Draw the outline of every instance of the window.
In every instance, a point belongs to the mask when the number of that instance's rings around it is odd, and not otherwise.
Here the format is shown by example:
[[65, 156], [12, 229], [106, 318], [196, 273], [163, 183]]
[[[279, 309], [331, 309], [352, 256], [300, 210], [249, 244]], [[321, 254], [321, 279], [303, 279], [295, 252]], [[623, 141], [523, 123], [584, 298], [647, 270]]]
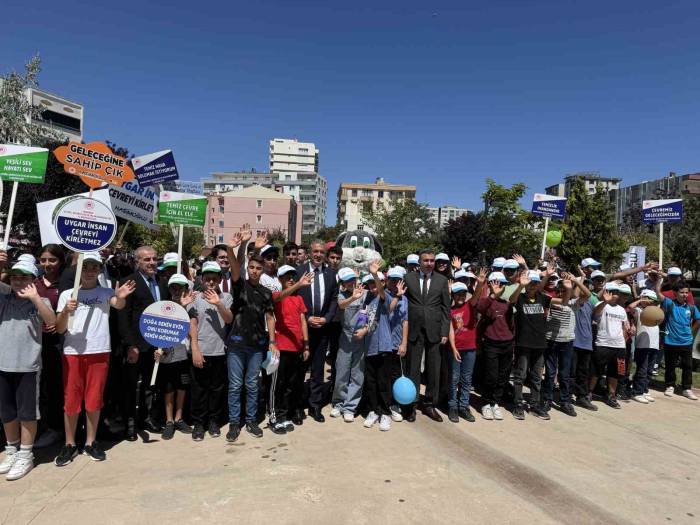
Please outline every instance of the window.
[[258, 199], [256, 202], [256, 204], [257, 208], [261, 208], [263, 207], [263, 203], [262, 199]]
[[224, 206], [219, 206], [219, 213], [223, 214], [224, 212]]
[[210, 234], [213, 234], [214, 232], [214, 228], [210, 228]]
[[383, 190], [379, 190], [378, 193], [378, 198], [380, 198], [380, 199], [384, 197], [384, 192]]
[[351, 189], [351, 196], [353, 197], [357, 197], [357, 190], [353, 189], [352, 191]]
[[219, 206], [223, 208], [224, 204], [224, 198], [219, 196], [218, 201]]
[[218, 237], [218, 241], [219, 243], [223, 243], [224, 242], [224, 238], [223, 234], [220, 234]]
[[261, 224], [262, 222], [262, 215], [256, 215], [256, 223]]
[[224, 228], [224, 222], [223, 220], [219, 220], [219, 228]]

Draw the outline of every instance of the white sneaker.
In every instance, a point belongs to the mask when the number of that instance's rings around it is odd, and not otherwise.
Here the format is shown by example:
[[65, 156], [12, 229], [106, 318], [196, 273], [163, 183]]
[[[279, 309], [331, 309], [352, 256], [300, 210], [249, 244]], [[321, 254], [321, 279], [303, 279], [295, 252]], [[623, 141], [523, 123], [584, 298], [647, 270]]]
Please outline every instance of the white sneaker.
[[341, 412], [339, 408], [334, 406], [331, 410], [330, 413], [330, 417], [336, 418], [341, 416]]
[[52, 429], [46, 429], [35, 441], [33, 447], [37, 449], [47, 447], [52, 445], [62, 440], [62, 435], [54, 430]]
[[634, 400], [640, 403], [644, 404], [648, 404], [649, 402], [646, 397], [645, 395], [641, 394], [633, 397]]
[[698, 400], [698, 398], [693, 392], [691, 389], [687, 389], [683, 391], [682, 395], [687, 398], [691, 400]]
[[494, 412], [491, 406], [492, 405], [484, 405], [482, 409], [482, 417], [486, 420], [493, 420], [494, 418]]
[[653, 403], [655, 400], [654, 396], [653, 398], [648, 392], [644, 394], [644, 396], [647, 400], [648, 402]]
[[391, 415], [391, 419], [395, 422], [401, 422], [403, 421], [403, 417], [400, 411], [399, 407], [394, 405], [390, 407]]
[[0, 462], [0, 474], [7, 474], [11, 469], [15, 462], [17, 458], [17, 454], [18, 450], [15, 446], [6, 445], [5, 450], [5, 456], [2, 462]]
[[664, 395], [669, 397], [673, 396], [675, 390], [673, 386], [670, 386], [666, 388], [664, 392]]
[[492, 409], [493, 415], [493, 419], [498, 420], [503, 420], [503, 414], [501, 408], [496, 404], [495, 404]]
[[18, 452], [16, 455], [16, 460], [7, 474], [5, 478], [9, 481], [17, 480], [23, 477], [33, 469], [34, 465], [33, 461], [34, 457], [32, 453], [25, 455]]
[[343, 419], [346, 423], [350, 423], [354, 422], [354, 414], [349, 412], [347, 412], [343, 414]]
[[368, 415], [364, 422], [364, 427], [366, 428], [370, 428], [378, 421], [379, 417], [374, 411], [373, 411], [368, 414]]
[[380, 431], [389, 431], [391, 427], [391, 417], [388, 415], [382, 415], [380, 419], [379, 427]]

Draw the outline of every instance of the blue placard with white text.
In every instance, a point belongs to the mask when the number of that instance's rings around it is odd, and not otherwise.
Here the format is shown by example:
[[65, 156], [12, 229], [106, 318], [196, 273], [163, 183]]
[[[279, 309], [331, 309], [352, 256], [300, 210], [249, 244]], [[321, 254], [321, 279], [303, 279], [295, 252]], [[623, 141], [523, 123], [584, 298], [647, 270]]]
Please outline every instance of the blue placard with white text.
[[642, 214], [642, 221], [647, 224], [668, 223], [673, 223], [682, 222], [683, 216], [683, 203], [682, 199], [662, 199], [658, 200], [651, 200], [643, 201]]
[[565, 197], [560, 197], [536, 193], [533, 199], [533, 203], [531, 212], [535, 215], [558, 219], [564, 219], [566, 212], [566, 205], [567, 201]]
[[131, 162], [136, 177], [140, 186], [149, 186], [179, 179], [179, 177], [172, 150], [164, 150], [158, 152], [133, 158]]
[[183, 307], [176, 303], [171, 301], [158, 301], [148, 306], [141, 315], [139, 321], [139, 329], [142, 336], [146, 342], [158, 348], [169, 348], [185, 341], [189, 332], [190, 324], [189, 316]]

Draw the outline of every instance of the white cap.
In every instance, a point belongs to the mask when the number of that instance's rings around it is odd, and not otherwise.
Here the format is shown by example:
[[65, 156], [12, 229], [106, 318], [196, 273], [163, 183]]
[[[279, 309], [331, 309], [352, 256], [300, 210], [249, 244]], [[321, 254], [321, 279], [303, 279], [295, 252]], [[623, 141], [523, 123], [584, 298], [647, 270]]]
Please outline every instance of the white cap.
[[581, 262], [581, 267], [584, 268], [590, 266], [601, 266], [601, 263], [592, 258], [588, 257], [590, 258], [584, 258]]
[[631, 267], [632, 266], [626, 263], [622, 263], [619, 267], [620, 272], [621, 271], [625, 271], [630, 269]]
[[654, 301], [658, 301], [658, 297], [654, 291], [647, 289], [641, 290], [640, 297], [644, 298], [648, 298]]
[[610, 291], [615, 291], [620, 292], [620, 288], [618, 284], [615, 282], [610, 282], [605, 284], [605, 290]]
[[[370, 274], [366, 274], [362, 279], [362, 284], [365, 284], [370, 282], [374, 282], [374, 277]], [[383, 281], [385, 279], [383, 274], [380, 272], [376, 275], [378, 275], [379, 279]]]
[[101, 265], [103, 262], [101, 255], [97, 252], [88, 252], [83, 254], [83, 263], [90, 261], [91, 262], [95, 262]]
[[512, 259], [508, 259], [504, 262], [503, 269], [517, 269], [519, 268], [519, 264], [516, 260]]
[[477, 279], [477, 277], [474, 273], [470, 271], [466, 271], [465, 273], [467, 278], [472, 279]]
[[502, 272], [491, 272], [488, 277], [488, 281], [498, 281], [501, 283], [507, 283], [509, 282]]
[[451, 288], [452, 293], [464, 292], [468, 291], [468, 290], [467, 286], [463, 283], [459, 282], [455, 282], [452, 286], [452, 290]]
[[33, 255], [28, 253], [23, 253], [25, 254], [21, 254], [17, 259], [17, 262], [21, 261], [25, 261], [30, 263], [32, 264], [36, 264], [36, 260], [34, 256]]
[[11, 272], [18, 272], [25, 275], [30, 275], [34, 277], [38, 277], [38, 271], [35, 264], [30, 262], [26, 260], [19, 260], [11, 267]]
[[222, 271], [220, 265], [214, 261], [205, 261], [202, 267], [202, 274], [207, 273], [221, 273]]
[[350, 268], [344, 267], [339, 269], [337, 274], [339, 279], [343, 282], [347, 282], [357, 278], [356, 273]]
[[467, 273], [465, 270], [461, 269], [454, 273], [454, 279], [467, 278]]
[[387, 273], [389, 278], [395, 278], [401, 279], [405, 276], [406, 272], [406, 271], [403, 267], [399, 266], [395, 266], [395, 267], [390, 268]]
[[606, 277], [605, 273], [599, 270], [595, 270], [590, 274], [590, 278], [593, 279], [600, 277], [606, 278], [604, 277]]
[[469, 263], [465, 262], [466, 263], [462, 263], [461, 268], [466, 271], [467, 270], [473, 266]]
[[419, 264], [419, 256], [416, 254], [410, 254], [407, 256], [406, 263], [407, 265], [414, 264]]
[[625, 284], [622, 284], [618, 286], [620, 292], [624, 294], [631, 295], [632, 293], [632, 291], [629, 285]]
[[177, 266], [180, 260], [178, 254], [174, 252], [168, 252], [163, 257], [163, 261], [162, 266], [163, 268], [168, 267]]
[[189, 282], [185, 276], [185, 275], [177, 273], [175, 273], [169, 278], [168, 282], [168, 286], [175, 284], [189, 287]]
[[492, 268], [503, 268], [504, 265], [506, 261], [507, 260], [503, 257], [498, 257], [493, 260], [493, 261], [491, 265]]
[[445, 261], [449, 262], [450, 261], [449, 256], [445, 253], [441, 253], [443, 252], [439, 253], [435, 256], [435, 261]]
[[670, 276], [682, 276], [682, 272], [680, 268], [678, 267], [670, 267], [667, 272], [667, 275]]
[[279, 249], [275, 246], [273, 245], [267, 244], [260, 249], [260, 255], [264, 255], [267, 251], [273, 250], [278, 252], [279, 254]]
[[287, 274], [292, 272], [296, 273], [296, 269], [293, 267], [289, 265], [283, 265], [278, 269], [277, 273], [277, 277], [281, 277]]
[[541, 282], [541, 278], [539, 272], [535, 270], [530, 270], [528, 273], [528, 278], [533, 282]]

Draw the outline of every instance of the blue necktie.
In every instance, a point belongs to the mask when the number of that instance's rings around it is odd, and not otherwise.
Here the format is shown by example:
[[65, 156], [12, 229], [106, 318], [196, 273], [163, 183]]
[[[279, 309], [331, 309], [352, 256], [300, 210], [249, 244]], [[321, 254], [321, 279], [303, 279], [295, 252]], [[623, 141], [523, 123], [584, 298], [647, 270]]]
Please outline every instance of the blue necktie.
[[314, 315], [318, 315], [321, 309], [321, 303], [320, 280], [320, 272], [318, 267], [314, 269], [315, 277], [314, 275], [313, 294], [313, 311]]
[[147, 281], [149, 281], [149, 285], [150, 291], [155, 301], [158, 301], [158, 295], [156, 282], [154, 278], [151, 278]]

